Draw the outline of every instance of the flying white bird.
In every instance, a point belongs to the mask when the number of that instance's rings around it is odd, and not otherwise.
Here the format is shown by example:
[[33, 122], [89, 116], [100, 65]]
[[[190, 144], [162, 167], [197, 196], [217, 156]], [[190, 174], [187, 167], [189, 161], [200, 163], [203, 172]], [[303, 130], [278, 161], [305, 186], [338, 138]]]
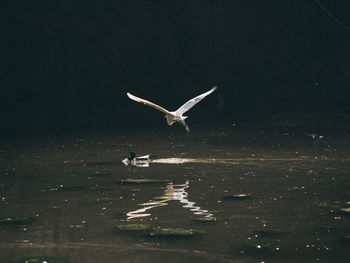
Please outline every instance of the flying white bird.
[[127, 92], [127, 96], [131, 99], [135, 101], [152, 107], [166, 114], [165, 117], [167, 118], [167, 122], [169, 126], [176, 122], [181, 122], [184, 126], [187, 132], [191, 131], [185, 121], [185, 119], [189, 116], [183, 116], [183, 114], [193, 107], [196, 104], [204, 98], [213, 92], [217, 89], [217, 87], [213, 87], [212, 89], [196, 97], [191, 99], [188, 101], [175, 111], [171, 112], [160, 106], [151, 102], [137, 97]]

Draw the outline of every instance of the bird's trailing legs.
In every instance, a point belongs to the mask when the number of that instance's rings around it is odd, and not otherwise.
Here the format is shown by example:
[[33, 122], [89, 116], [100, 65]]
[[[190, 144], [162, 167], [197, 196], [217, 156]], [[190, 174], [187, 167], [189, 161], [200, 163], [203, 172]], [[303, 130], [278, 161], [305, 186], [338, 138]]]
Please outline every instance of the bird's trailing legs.
[[191, 131], [190, 130], [190, 129], [184, 120], [181, 120], [181, 122], [184, 126], [187, 132]]

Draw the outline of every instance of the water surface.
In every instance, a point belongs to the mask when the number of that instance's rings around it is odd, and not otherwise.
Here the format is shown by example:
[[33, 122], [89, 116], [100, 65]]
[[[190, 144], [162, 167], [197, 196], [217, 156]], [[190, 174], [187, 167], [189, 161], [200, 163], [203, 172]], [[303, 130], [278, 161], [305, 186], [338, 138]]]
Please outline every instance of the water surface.
[[[0, 154], [1, 181], [0, 188], [0, 218], [31, 218], [29, 222], [16, 224], [0, 224], [0, 249], [3, 262], [17, 262], [23, 258], [45, 256], [61, 257], [74, 262], [194, 262], [347, 262], [349, 240], [345, 237], [350, 235], [349, 216], [339, 210], [350, 206], [350, 150], [347, 132], [331, 129], [306, 129], [246, 127], [221, 130], [192, 131], [186, 135], [182, 130], [170, 129], [140, 134], [142, 131], [93, 133], [31, 138], [20, 138], [2, 143]], [[208, 234], [192, 237], [154, 237], [142, 234], [131, 234], [116, 230], [116, 226], [130, 223], [147, 224], [155, 228], [160, 227], [205, 230]], [[132, 150], [139, 155], [152, 154], [152, 160], [148, 167], [125, 166], [121, 161]], [[138, 179], [160, 179], [160, 182], [144, 184], [126, 184], [120, 182], [129, 178]], [[249, 194], [248, 198], [224, 198], [240, 194]], [[199, 218], [217, 218], [209, 222], [195, 221]]]

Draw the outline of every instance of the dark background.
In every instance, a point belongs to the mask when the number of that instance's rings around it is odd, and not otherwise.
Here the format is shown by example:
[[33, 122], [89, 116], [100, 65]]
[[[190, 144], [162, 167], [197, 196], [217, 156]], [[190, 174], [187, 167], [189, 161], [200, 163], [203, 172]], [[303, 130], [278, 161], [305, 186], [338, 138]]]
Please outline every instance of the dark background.
[[206, 126], [230, 123], [245, 119], [272, 118], [279, 114], [288, 117], [309, 114], [324, 116], [350, 113], [350, 29], [350, 2], [346, 0], [320, 0], [330, 14], [315, 1], [282, 0], [276, 1], [223, 1], [201, 0], [175, 1], [171, 0], [153, 1], [119, 0], [115, 1], [76, 2], [72, 1], [6, 1], [1, 3], [2, 36], [1, 45], [1, 122], [0, 135], [5, 136], [43, 132], [48, 133], [90, 129], [157, 127], [167, 125], [160, 112], [129, 100], [126, 95], [127, 91], [173, 110], [189, 99], [217, 85], [219, 89], [190, 111], [188, 121], [190, 126], [201, 123]]

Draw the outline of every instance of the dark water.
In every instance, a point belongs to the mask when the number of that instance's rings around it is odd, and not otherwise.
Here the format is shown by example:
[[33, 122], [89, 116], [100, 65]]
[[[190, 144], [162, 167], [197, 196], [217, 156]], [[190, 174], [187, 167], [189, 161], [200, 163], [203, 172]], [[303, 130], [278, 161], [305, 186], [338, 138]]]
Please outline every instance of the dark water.
[[[290, 126], [272, 127], [248, 126], [222, 130], [194, 130], [188, 135], [181, 129], [169, 129], [159, 132], [148, 132], [140, 131], [79, 134], [66, 136], [30, 138], [20, 138], [2, 144], [0, 155], [1, 178], [0, 193], [0, 218], [29, 218], [24, 222], [0, 223], [0, 262], [19, 262], [22, 258], [56, 257], [74, 262], [298, 262], [348, 262], [350, 226], [350, 217], [339, 209], [350, 207], [350, 149], [348, 131], [322, 127], [305, 129]], [[160, 227], [205, 230], [207, 234], [190, 237], [160, 237], [117, 231], [116, 226], [130, 223], [144, 223], [156, 228]], [[147, 167], [124, 166], [120, 161], [131, 151], [135, 151], [138, 155], [153, 154], [154, 161]], [[148, 178], [167, 180], [159, 183], [141, 184], [122, 184], [119, 180]], [[225, 195], [249, 194], [248, 198], [228, 199]], [[214, 222], [199, 222], [192, 219], [203, 218], [217, 218]]]

